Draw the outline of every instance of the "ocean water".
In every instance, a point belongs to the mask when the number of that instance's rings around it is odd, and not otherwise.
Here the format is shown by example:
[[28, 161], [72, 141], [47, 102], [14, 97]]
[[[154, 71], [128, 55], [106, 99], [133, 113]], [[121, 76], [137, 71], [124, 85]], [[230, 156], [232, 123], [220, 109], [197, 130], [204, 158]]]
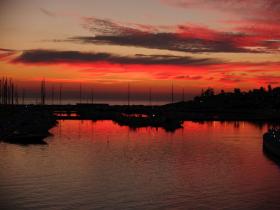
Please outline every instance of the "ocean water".
[[120, 126], [111, 121], [60, 121], [57, 127], [52, 129], [53, 136], [47, 139], [48, 145], [23, 146], [4, 143], [0, 143], [0, 209], [52, 209], [180, 209], [280, 209], [280, 165], [264, 153], [262, 147], [262, 135], [267, 129], [268, 125], [262, 125], [245, 122], [210, 122], [202, 123], [186, 121], [183, 128], [171, 134], [162, 129], [146, 128], [132, 130], [125, 126]]

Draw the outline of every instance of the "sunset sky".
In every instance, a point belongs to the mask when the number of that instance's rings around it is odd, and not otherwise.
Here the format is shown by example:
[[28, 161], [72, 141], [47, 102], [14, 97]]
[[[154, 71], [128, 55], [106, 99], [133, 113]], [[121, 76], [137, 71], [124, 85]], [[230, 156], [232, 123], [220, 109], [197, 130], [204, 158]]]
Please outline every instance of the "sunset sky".
[[162, 97], [170, 93], [170, 88], [172, 81], [178, 95], [184, 87], [186, 95], [190, 97], [199, 93], [203, 88], [212, 87], [218, 90], [222, 89], [229, 90], [238, 87], [245, 90], [269, 85], [280, 86], [280, 0], [120, 0], [0, 0], [0, 76], [6, 76], [14, 78], [21, 87], [36, 89], [40, 80], [46, 78], [48, 86], [56, 86], [61, 83], [69, 91], [75, 92], [81, 82], [85, 90], [94, 88], [98, 94], [104, 94], [110, 97], [114, 97], [125, 92], [128, 82], [138, 98], [144, 98], [149, 88]]

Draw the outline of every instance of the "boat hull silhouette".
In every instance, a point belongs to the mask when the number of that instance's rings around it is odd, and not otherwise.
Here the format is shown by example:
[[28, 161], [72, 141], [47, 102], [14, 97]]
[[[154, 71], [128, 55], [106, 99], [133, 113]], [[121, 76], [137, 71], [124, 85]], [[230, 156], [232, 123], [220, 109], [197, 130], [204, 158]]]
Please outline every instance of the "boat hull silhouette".
[[128, 126], [132, 128], [151, 127], [157, 127], [155, 128], [161, 127], [167, 131], [174, 131], [179, 128], [182, 128], [182, 125], [183, 121], [166, 117], [164, 116], [156, 116], [138, 117], [132, 116], [132, 117], [121, 115], [117, 117], [113, 120], [116, 122], [120, 125], [123, 125]]
[[45, 144], [47, 143], [43, 140], [49, 135], [43, 134], [14, 134], [6, 137], [4, 137], [4, 141], [6, 141], [10, 143], [21, 144]]
[[267, 133], [265, 135], [264, 133], [263, 140], [263, 149], [268, 153], [276, 157], [280, 158], [280, 142], [276, 141], [275, 140], [271, 134]]

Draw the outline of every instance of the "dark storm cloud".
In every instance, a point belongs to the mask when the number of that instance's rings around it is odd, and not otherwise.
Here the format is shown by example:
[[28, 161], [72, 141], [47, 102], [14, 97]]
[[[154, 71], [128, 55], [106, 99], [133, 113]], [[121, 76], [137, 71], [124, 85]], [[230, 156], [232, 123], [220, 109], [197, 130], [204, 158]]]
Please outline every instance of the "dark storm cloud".
[[35, 64], [39, 63], [48, 64], [71, 63], [90, 63], [105, 62], [113, 64], [128, 64], [151, 65], [205, 65], [218, 63], [219, 61], [212, 59], [198, 59], [190, 57], [171, 56], [153, 55], [149, 56], [145, 55], [125, 56], [121, 56], [105, 53], [88, 53], [76, 51], [62, 51], [40, 50], [32, 50], [28, 51], [25, 51], [19, 56], [12, 61], [16, 63]]
[[[226, 37], [222, 40], [211, 40], [203, 39], [192, 37], [181, 37], [174, 33], [147, 33], [143, 34], [139, 34], [117, 35], [118, 36], [113, 35], [109, 36], [99, 35], [100, 36], [74, 37], [67, 40], [69, 41], [78, 42], [88, 44], [104, 44], [125, 46], [144, 47], [144, 48], [159, 49], [176, 51], [200, 53], [205, 52], [252, 52], [251, 50], [236, 46], [235, 47], [235, 43], [231, 42], [231, 37]], [[231, 35], [236, 37], [238, 35]]]
[[[252, 40], [256, 40], [257, 35], [253, 35], [246, 31], [237, 33], [215, 31], [208, 28], [190, 25], [179, 25], [171, 27], [165, 26], [157, 26], [134, 24], [128, 24], [120, 23], [105, 19], [99, 19], [91, 17], [93, 18], [84, 18], [83, 27], [93, 33], [93, 36], [77, 36], [69, 38], [63, 41], [77, 42], [87, 44], [101, 44], [125, 46], [142, 47], [152, 49], [156, 49], [176, 51], [197, 53], [212, 52], [226, 52], [233, 53], [256, 52], [260, 52], [260, 49], [254, 50], [248, 47], [256, 47], [261, 46], [261, 43], [252, 43]], [[167, 30], [176, 32], [161, 32]], [[261, 50], [265, 52], [266, 48]]]
[[130, 34], [137, 34], [142, 33], [140, 34], [144, 33], [135, 25], [126, 26], [120, 23], [115, 22], [108, 19], [103, 19], [92, 17], [88, 17], [86, 18], [82, 18], [83, 22], [82, 26], [86, 29], [96, 34], [108, 35], [115, 34], [113, 35]]

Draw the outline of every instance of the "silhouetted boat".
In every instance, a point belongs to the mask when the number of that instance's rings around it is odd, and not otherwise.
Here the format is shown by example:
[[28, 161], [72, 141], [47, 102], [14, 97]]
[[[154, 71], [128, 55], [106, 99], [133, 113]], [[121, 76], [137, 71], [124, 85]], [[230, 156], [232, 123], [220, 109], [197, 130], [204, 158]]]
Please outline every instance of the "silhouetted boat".
[[263, 147], [265, 151], [272, 155], [277, 156], [275, 157], [280, 157], [280, 130], [278, 129], [269, 129], [269, 131], [263, 135]]
[[183, 122], [181, 120], [169, 118], [165, 116], [159, 115], [138, 115], [132, 114], [134, 115], [127, 115], [123, 114], [113, 119], [120, 125], [126, 125], [132, 128], [149, 127], [147, 126], [156, 127], [161, 127], [168, 131], [174, 131], [179, 128], [182, 128], [182, 124]]
[[44, 142], [44, 138], [45, 138], [49, 135], [45, 134], [32, 134], [16, 132], [13, 132], [13, 133], [4, 137], [3, 140], [9, 142], [9, 143], [24, 144], [47, 144]]

